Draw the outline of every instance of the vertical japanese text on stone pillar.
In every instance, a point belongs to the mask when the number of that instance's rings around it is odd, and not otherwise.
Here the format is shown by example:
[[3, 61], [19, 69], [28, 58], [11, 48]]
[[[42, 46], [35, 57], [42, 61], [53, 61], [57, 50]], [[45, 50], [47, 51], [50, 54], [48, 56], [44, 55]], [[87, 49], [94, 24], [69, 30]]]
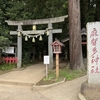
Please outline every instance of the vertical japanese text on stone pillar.
[[87, 69], [88, 69], [87, 71], [88, 75], [87, 73], [88, 79], [88, 83], [91, 84], [100, 84], [100, 22], [89, 22], [91, 23], [87, 23]]
[[92, 64], [91, 69], [91, 73], [99, 73], [98, 66], [99, 57], [98, 52], [97, 46], [98, 38], [98, 34], [99, 36], [97, 29], [95, 28], [93, 28], [92, 33], [91, 31], [90, 38], [91, 44], [90, 44], [92, 48], [90, 49], [92, 49], [91, 60], [91, 66]]

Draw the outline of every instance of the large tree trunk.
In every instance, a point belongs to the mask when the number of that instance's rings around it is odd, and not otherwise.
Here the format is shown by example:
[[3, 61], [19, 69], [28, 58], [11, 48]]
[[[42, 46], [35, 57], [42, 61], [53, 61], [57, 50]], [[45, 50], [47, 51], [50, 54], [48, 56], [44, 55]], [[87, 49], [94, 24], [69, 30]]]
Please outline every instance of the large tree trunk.
[[70, 68], [73, 69], [82, 69], [83, 67], [83, 61], [82, 52], [81, 39], [80, 24], [80, 0], [68, 0], [69, 12], [68, 10], [69, 14], [69, 29], [70, 43]]

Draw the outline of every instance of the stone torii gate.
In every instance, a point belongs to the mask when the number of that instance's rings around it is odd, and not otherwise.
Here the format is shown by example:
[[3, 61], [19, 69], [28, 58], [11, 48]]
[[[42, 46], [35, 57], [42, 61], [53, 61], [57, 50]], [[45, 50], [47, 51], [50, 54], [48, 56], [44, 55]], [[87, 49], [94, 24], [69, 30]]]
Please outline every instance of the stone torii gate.
[[[48, 52], [50, 59], [50, 65], [49, 66], [51, 70], [53, 67], [53, 51], [51, 46], [49, 45], [53, 42], [52, 37], [52, 33], [62, 33], [62, 29], [52, 29], [52, 24], [55, 23], [63, 22], [66, 17], [67, 19], [68, 15], [64, 16], [52, 18], [44, 19], [31, 20], [17, 21], [12, 21], [6, 20], [5, 22], [9, 23], [8, 24], [8, 25], [17, 26], [18, 26], [18, 27], [17, 31], [10, 31], [10, 35], [17, 35], [19, 31], [20, 32], [25, 34], [39, 34], [45, 31], [46, 30], [36, 30], [35, 33], [33, 33], [32, 29], [31, 31], [23, 31], [22, 28], [23, 25], [33, 25], [44, 24], [48, 24], [48, 29], [51, 29], [49, 30], [48, 43]], [[17, 36], [17, 44], [18, 48], [17, 53], [18, 60], [17, 64], [17, 68], [21, 68], [22, 60], [22, 34], [21, 36]]]

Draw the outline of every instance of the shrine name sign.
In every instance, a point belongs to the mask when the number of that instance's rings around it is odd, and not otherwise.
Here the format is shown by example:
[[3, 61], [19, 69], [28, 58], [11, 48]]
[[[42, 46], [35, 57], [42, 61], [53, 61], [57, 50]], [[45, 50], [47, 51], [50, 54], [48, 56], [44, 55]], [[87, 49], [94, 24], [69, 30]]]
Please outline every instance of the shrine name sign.
[[88, 84], [100, 84], [100, 22], [89, 22], [91, 23], [87, 23], [87, 61], [88, 75]]

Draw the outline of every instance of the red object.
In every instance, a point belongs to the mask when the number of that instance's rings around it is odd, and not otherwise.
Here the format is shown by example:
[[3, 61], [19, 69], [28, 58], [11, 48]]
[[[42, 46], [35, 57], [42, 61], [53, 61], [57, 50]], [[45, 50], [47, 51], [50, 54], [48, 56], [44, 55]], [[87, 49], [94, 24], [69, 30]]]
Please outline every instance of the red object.
[[61, 43], [61, 42], [57, 40], [55, 41], [51, 44], [53, 47], [53, 53], [58, 54], [56, 53], [61, 53], [61, 49], [63, 45], [64, 46], [65, 45]]
[[6, 63], [17, 63], [17, 57], [3, 57], [3, 59], [5, 62]]
[[82, 44], [87, 44], [87, 42], [82, 42]]

